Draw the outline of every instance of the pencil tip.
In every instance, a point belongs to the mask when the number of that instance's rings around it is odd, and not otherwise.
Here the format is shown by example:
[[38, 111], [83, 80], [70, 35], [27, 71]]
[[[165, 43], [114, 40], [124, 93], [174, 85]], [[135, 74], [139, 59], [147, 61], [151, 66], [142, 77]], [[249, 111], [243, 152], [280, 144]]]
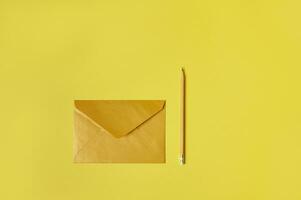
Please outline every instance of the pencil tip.
[[180, 162], [180, 165], [184, 165], [185, 161], [184, 163], [184, 156], [182, 154], [179, 158]]

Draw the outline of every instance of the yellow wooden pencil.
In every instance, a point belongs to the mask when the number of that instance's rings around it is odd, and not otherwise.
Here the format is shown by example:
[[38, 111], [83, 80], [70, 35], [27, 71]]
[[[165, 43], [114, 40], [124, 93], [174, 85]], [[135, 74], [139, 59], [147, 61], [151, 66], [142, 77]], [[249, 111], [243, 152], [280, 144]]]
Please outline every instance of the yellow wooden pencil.
[[180, 142], [180, 164], [182, 164], [182, 166], [185, 162], [185, 99], [186, 93], [185, 88], [186, 84], [186, 80], [184, 68], [181, 68], [181, 88], [180, 105]]

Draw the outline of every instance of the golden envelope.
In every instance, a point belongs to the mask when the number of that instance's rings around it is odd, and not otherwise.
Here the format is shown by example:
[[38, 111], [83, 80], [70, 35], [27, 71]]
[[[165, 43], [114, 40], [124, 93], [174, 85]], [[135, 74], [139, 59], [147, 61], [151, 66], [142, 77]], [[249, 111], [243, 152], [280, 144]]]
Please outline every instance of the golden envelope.
[[161, 100], [75, 100], [75, 104], [74, 121], [75, 125], [74, 130], [74, 162], [79, 163], [165, 163], [165, 101]]

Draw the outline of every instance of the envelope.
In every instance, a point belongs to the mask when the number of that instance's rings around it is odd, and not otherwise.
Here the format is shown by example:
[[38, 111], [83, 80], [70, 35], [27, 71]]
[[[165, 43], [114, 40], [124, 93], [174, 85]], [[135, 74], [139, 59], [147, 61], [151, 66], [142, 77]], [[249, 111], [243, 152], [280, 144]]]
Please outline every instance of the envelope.
[[74, 100], [74, 107], [74, 155], [73, 159], [75, 163], [165, 163], [165, 100]]

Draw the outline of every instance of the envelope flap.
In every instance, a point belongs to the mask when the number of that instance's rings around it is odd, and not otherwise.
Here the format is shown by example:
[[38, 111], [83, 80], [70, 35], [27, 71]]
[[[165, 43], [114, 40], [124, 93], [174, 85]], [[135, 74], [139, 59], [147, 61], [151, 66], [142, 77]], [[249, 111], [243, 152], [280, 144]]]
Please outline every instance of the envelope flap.
[[129, 134], [136, 128], [161, 111], [164, 107], [166, 101], [160, 100], [75, 100], [75, 108], [80, 112], [85, 115], [93, 121], [98, 125], [102, 127], [114, 136], [117, 137], [121, 137]]

